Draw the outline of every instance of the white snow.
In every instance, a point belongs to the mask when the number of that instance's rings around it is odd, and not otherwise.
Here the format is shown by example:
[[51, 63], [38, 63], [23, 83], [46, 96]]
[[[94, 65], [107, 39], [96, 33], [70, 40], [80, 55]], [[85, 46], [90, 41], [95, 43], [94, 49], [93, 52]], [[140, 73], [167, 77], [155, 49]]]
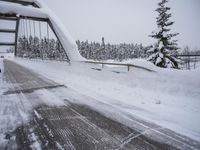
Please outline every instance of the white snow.
[[162, 61], [160, 57], [159, 56], [156, 60], [156, 64], [155, 62], [156, 65], [160, 63]]
[[[185, 70], [163, 69], [158, 68], [143, 60], [129, 60], [123, 63], [131, 62], [137, 65], [146, 67], [157, 72], [148, 72], [142, 69], [132, 68], [128, 73], [126, 67], [111, 67], [105, 66], [101, 72], [90, 68], [102, 68], [98, 65], [75, 63], [70, 66], [66, 63], [62, 62], [44, 61], [18, 59], [14, 59], [15, 62], [32, 69], [38, 73], [61, 84], [65, 84], [69, 88], [80, 94], [91, 97], [98, 101], [114, 106], [119, 110], [134, 116], [138, 116], [146, 120], [151, 121], [185, 135], [200, 141], [200, 75], [200, 70], [187, 71]], [[75, 93], [74, 94], [66, 91], [66, 93], [70, 99], [79, 99], [80, 102], [85, 103], [89, 103], [88, 101], [82, 98]], [[49, 97], [47, 93], [40, 91], [45, 96]], [[57, 100], [60, 106], [63, 103], [58, 101], [59, 97]], [[99, 110], [97, 105], [92, 105]], [[112, 71], [118, 71], [121, 73], [116, 73]], [[51, 102], [53, 99], [49, 98]]]
[[33, 143], [32, 142], [31, 148], [34, 150], [42, 150], [42, 148], [40, 144], [37, 139], [37, 136], [33, 133], [31, 133], [30, 139]]
[[47, 16], [46, 12], [42, 9], [40, 9], [32, 7], [28, 7], [20, 5], [15, 3], [5, 2], [1, 1], [0, 4], [0, 12], [4, 14], [5, 13], [9, 14], [13, 14], [13, 13], [15, 14], [22, 15], [26, 16], [35, 17], [47, 18]]
[[159, 57], [162, 58], [164, 57], [163, 53], [160, 53], [159, 51]]
[[38, 119], [43, 119], [41, 115], [35, 110], [34, 109], [34, 113]]

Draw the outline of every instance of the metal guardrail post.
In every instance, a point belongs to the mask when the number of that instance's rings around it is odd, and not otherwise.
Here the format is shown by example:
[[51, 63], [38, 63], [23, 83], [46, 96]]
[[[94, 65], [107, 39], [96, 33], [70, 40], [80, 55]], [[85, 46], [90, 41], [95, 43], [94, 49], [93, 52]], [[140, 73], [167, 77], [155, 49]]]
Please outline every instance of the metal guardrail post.
[[128, 69], [129, 72], [130, 70], [130, 65], [127, 65]]

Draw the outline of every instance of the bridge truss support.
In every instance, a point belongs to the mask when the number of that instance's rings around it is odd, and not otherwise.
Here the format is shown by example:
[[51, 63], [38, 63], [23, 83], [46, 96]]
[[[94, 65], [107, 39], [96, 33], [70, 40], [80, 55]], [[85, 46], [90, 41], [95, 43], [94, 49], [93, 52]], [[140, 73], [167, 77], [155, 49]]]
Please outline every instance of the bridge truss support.
[[[15, 29], [10, 30], [6, 29], [0, 29], [0, 33], [11, 33], [15, 34], [15, 38], [13, 42], [0, 42], [0, 46], [10, 45], [14, 45], [15, 56], [17, 56], [18, 42], [20, 33], [19, 32], [20, 28], [20, 24], [22, 24], [23, 20], [29, 20], [29, 25], [30, 28], [31, 26], [30, 21], [37, 22], [35, 21], [42, 22], [46, 22], [47, 24], [46, 28], [47, 34], [47, 41], [50, 42], [49, 38], [50, 34], [49, 33], [49, 29], [51, 30], [62, 48], [64, 52], [66, 56], [70, 62], [73, 61], [80, 61], [84, 60], [83, 58], [78, 51], [77, 45], [76, 44], [68, 33], [68, 32], [62, 24], [54, 14], [50, 12], [48, 8], [45, 8], [45, 5], [36, 0], [28, 1], [30, 0], [20, 0], [16, 1], [12, 0], [0, 0], [0, 21], [3, 20], [12, 21], [16, 22]], [[35, 24], [33, 30], [29, 29], [30, 33], [34, 30], [34, 38], [35, 36]], [[26, 27], [25, 31], [27, 32], [27, 24]], [[28, 35], [26, 38], [29, 39]], [[25, 7], [28, 6], [30, 7]], [[25, 24], [24, 27], [25, 29]]]

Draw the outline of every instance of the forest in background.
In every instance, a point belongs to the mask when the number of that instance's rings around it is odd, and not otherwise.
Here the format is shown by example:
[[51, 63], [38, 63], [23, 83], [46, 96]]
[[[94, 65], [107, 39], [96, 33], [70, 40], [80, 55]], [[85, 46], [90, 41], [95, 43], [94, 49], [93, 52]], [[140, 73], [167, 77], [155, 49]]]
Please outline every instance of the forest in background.
[[[144, 58], [144, 59], [148, 58], [149, 54], [146, 52], [153, 47], [151, 46], [145, 46], [141, 44], [132, 44], [134, 43], [129, 44], [125, 43], [115, 44], [106, 43], [103, 37], [101, 41], [102, 42], [89, 42], [88, 40], [84, 41], [77, 40], [76, 43], [79, 51], [82, 56], [87, 59], [96, 60], [106, 60], [113, 59], [111, 60], [121, 61], [129, 59], [140, 58]], [[38, 37], [34, 37], [30, 36], [28, 40], [26, 37], [19, 37], [18, 41], [17, 52], [17, 56], [21, 57], [36, 58], [51, 59], [64, 60], [68, 60], [68, 58], [64, 50], [61, 45], [57, 39], [49, 39], [45, 38], [39, 39]], [[200, 54], [200, 50], [196, 49], [192, 49], [187, 46], [183, 48], [183, 49], [178, 51], [178, 54], [184, 54], [188, 55], [193, 54]], [[6, 51], [9, 52], [14, 52], [14, 51], [13, 47], [11, 47]]]

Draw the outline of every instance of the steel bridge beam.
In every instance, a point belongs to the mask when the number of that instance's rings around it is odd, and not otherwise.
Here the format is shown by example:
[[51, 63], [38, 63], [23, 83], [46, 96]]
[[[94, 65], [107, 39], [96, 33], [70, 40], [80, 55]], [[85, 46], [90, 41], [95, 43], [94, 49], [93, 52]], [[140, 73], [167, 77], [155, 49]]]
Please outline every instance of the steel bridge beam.
[[16, 31], [17, 30], [9, 29], [0, 29], [0, 32], [3, 33], [15, 33]]
[[0, 0], [0, 1], [9, 2], [16, 3], [26, 6], [30, 5], [34, 7], [39, 8], [39, 7], [36, 3], [27, 1], [17, 0]]
[[0, 46], [15, 46], [15, 43], [10, 43], [4, 42], [0, 42]]

